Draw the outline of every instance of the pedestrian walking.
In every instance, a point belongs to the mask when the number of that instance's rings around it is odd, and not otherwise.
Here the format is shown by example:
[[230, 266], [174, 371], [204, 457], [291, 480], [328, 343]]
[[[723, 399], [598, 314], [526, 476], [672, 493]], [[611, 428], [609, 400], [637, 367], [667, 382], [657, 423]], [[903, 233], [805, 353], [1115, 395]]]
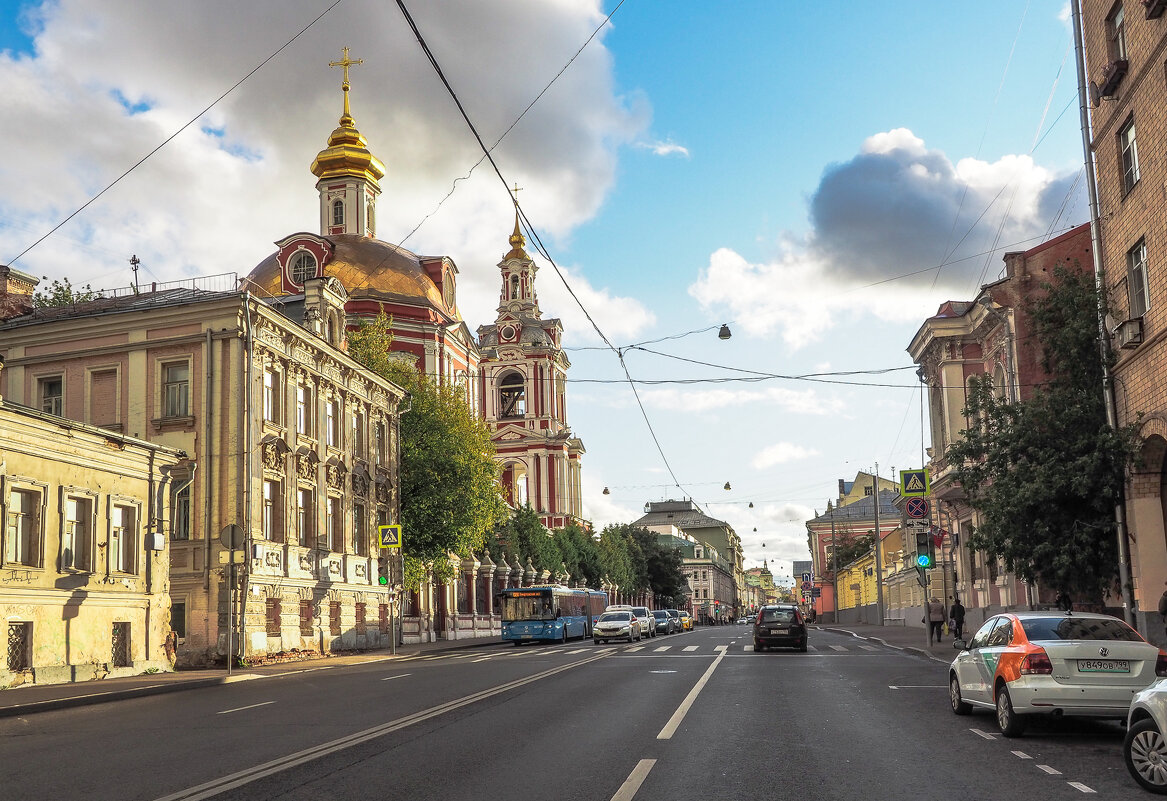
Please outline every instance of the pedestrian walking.
[[952, 604], [949, 611], [949, 623], [951, 632], [954, 639], [963, 639], [963, 629], [965, 614], [965, 608], [960, 601], [958, 596], [954, 595]]
[[1063, 588], [1059, 593], [1056, 599], [1056, 603], [1059, 610], [1066, 612], [1071, 612], [1073, 609], [1073, 601]]
[[942, 641], [943, 627], [945, 620], [945, 610], [943, 605], [937, 597], [933, 597], [926, 607], [926, 616], [929, 629], [929, 640], [930, 646], [934, 641], [938, 644]]

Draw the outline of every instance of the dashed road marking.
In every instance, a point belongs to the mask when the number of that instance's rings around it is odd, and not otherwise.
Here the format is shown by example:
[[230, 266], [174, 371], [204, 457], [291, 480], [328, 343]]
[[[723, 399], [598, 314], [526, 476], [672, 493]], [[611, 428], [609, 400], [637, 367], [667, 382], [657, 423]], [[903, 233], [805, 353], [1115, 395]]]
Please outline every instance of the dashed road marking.
[[1051, 766], [1043, 764], [1037, 764], [1036, 767], [1050, 775], [1062, 775], [1061, 771], [1056, 769]]
[[837, 645], [831, 645], [830, 648], [835, 651], [844, 651], [849, 650], [845, 646]]
[[974, 728], [969, 728], [973, 733], [982, 738], [988, 740], [994, 740], [997, 735]]
[[1079, 782], [1072, 782], [1067, 782], [1070, 786], [1075, 788], [1083, 793], [1092, 794], [1096, 794], [1096, 791], [1086, 785]]
[[670, 650], [671, 646], [659, 646], [653, 650], [658, 653], [663, 652]]
[[406, 673], [404, 674], [398, 674], [385, 677], [380, 680], [384, 681], [402, 678], [413, 674]]
[[[686, 652], [690, 652], [698, 650], [699, 646], [693, 645], [685, 646], [682, 650]], [[723, 645], [719, 647], [724, 647]]]
[[1021, 759], [1025, 760], [1032, 759], [1029, 755], [1022, 751], [1013, 750], [1011, 753]]

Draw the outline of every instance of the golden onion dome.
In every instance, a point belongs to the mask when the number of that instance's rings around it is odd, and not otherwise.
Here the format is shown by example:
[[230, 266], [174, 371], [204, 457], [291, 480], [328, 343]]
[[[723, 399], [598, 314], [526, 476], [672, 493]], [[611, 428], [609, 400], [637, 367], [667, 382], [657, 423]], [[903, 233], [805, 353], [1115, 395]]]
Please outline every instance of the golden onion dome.
[[342, 177], [363, 178], [379, 190], [378, 180], [385, 175], [385, 165], [369, 151], [367, 139], [356, 129], [351, 116], [346, 113], [340, 120], [340, 125], [330, 135], [327, 147], [318, 153], [311, 165], [311, 172], [321, 180]]
[[[438, 287], [422, 265], [418, 256], [403, 248], [373, 238], [350, 234], [327, 236], [334, 247], [332, 257], [324, 266], [325, 275], [335, 277], [343, 284], [351, 299], [366, 299], [403, 302], [428, 306], [444, 315], [456, 317], [456, 311], [447, 306]], [[247, 277], [247, 282], [272, 296], [283, 295], [281, 272], [276, 253], [272, 253], [255, 267]]]

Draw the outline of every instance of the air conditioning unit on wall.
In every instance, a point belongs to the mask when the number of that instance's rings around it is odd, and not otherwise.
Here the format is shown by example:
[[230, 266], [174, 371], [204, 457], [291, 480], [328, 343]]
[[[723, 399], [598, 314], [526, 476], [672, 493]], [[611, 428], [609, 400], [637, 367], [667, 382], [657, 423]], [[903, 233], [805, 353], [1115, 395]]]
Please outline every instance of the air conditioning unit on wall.
[[1120, 324], [1114, 329], [1114, 333], [1118, 347], [1128, 349], [1133, 349], [1138, 347], [1143, 342], [1143, 323], [1142, 318], [1133, 318], [1125, 321]]

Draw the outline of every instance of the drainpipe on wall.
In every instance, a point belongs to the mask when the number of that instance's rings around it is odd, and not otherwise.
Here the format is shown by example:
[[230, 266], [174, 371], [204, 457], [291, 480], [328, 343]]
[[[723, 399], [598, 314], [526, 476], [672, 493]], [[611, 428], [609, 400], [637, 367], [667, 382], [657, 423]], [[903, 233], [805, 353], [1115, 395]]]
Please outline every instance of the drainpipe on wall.
[[244, 441], [242, 450], [244, 461], [244, 478], [240, 491], [239, 506], [244, 534], [244, 562], [240, 572], [239, 611], [239, 628], [238, 645], [241, 659], [246, 655], [246, 611], [248, 603], [250, 564], [252, 544], [251, 486], [252, 476], [252, 461], [254, 457], [251, 395], [254, 390], [252, 373], [253, 347], [251, 312], [252, 298], [249, 291], [244, 293], [244, 327], [245, 331], [244, 354], [245, 389], [241, 394], [241, 414], [244, 421]]
[[208, 328], [205, 333], [205, 350], [204, 423], [204, 455], [207, 465], [205, 484], [204, 503], [204, 589], [207, 593], [209, 602], [211, 553], [212, 549], [212, 524], [213, 462], [212, 458], [213, 438], [213, 337], [212, 330]]

